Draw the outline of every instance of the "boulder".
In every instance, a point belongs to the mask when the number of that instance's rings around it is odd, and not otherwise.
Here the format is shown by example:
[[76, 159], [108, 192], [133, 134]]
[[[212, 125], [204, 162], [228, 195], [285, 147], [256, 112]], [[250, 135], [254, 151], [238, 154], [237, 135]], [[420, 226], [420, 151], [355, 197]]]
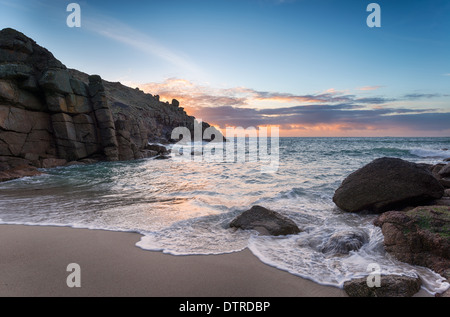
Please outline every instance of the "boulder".
[[427, 267], [442, 275], [447, 278], [450, 278], [450, 207], [446, 206], [422, 206], [406, 212], [394, 211], [387, 212], [381, 215], [375, 220], [374, 224], [380, 227], [384, 236], [384, 243], [386, 251], [390, 253], [400, 261], [416, 265]]
[[67, 111], [72, 114], [81, 114], [88, 113], [92, 111], [92, 107], [91, 106], [88, 98], [86, 97], [73, 94], [70, 94], [66, 95], [65, 99], [67, 106]]
[[392, 275], [382, 275], [380, 278], [380, 287], [368, 287], [367, 278], [360, 278], [351, 280], [344, 283], [344, 291], [351, 297], [411, 297], [419, 291], [421, 287], [421, 281], [419, 277], [412, 277]]
[[88, 91], [90, 96], [93, 97], [100, 95], [105, 91], [103, 83], [101, 76], [97, 75], [90, 75], [88, 79], [89, 80]]
[[363, 245], [369, 241], [369, 235], [363, 231], [351, 230], [346, 231], [341, 231], [333, 234], [323, 246], [322, 251], [323, 253], [340, 254], [347, 254], [351, 251], [355, 251], [360, 249]]
[[64, 159], [48, 158], [42, 160], [42, 168], [52, 168], [60, 166], [65, 166], [67, 163], [68, 162]]
[[76, 95], [88, 97], [89, 96], [88, 89], [87, 85], [83, 82], [79, 80], [72, 78], [70, 78], [70, 83], [72, 90]]
[[[9, 148], [10, 155], [16, 156], [20, 156], [22, 152], [22, 148], [24, 145], [27, 138], [27, 134], [15, 132], [7, 131], [0, 131], [0, 140], [4, 142], [5, 145], [6, 143], [8, 150]], [[8, 155], [3, 151], [3, 155]]]
[[447, 189], [450, 188], [450, 177], [446, 177], [448, 178], [443, 178], [439, 180], [439, 182], [443, 187]]
[[439, 164], [433, 165], [430, 169], [430, 170], [435, 178], [439, 180], [441, 178], [442, 178], [439, 173], [444, 166], [446, 166], [446, 164], [440, 163]]
[[431, 202], [430, 205], [443, 206], [450, 206], [450, 197], [443, 197], [440, 199], [438, 199]]
[[238, 216], [230, 223], [230, 227], [243, 229], [246, 230], [255, 230], [264, 235], [272, 235], [276, 236], [281, 235], [297, 234], [301, 231], [296, 224], [290, 219], [281, 215], [278, 213], [260, 206], [253, 206], [251, 209], [244, 212]]
[[442, 178], [449, 177], [450, 177], [450, 163], [442, 167], [438, 173]]
[[170, 159], [170, 156], [164, 155], [159, 155], [155, 157], [154, 158], [154, 159], [159, 160], [163, 160]]
[[7, 171], [0, 171], [0, 182], [2, 182], [16, 179], [24, 177], [29, 177], [41, 175], [42, 173], [38, 171], [36, 167], [30, 166], [20, 166], [13, 169], [11, 169]]
[[46, 100], [47, 106], [49, 111], [57, 113], [66, 112], [67, 114], [68, 110], [67, 104], [66, 102], [66, 98], [61, 94], [56, 93], [52, 92], [53, 93], [47, 93], [46, 96]]
[[445, 197], [450, 197], [450, 189], [445, 189], [444, 194]]
[[52, 115], [51, 120], [52, 118], [52, 123], [55, 135], [57, 139], [61, 139], [73, 141], [76, 141], [77, 139], [75, 127], [71, 116], [68, 115], [63, 113], [59, 113], [59, 114]]
[[445, 160], [444, 158], [444, 162], [450, 162], [450, 158], [446, 158]]
[[148, 144], [146, 147], [147, 150], [149, 150], [157, 152], [159, 154], [165, 154], [169, 153], [169, 152], [165, 146], [158, 144]]
[[15, 87], [14, 86], [10, 81], [0, 80], [0, 99], [5, 99], [9, 101], [15, 101], [16, 97]]
[[42, 76], [39, 81], [39, 85], [45, 90], [49, 92], [54, 92], [64, 94], [68, 94], [73, 93], [72, 88], [70, 82], [69, 72], [65, 69], [48, 69]]
[[396, 158], [379, 158], [349, 175], [335, 192], [333, 200], [338, 207], [345, 211], [352, 212], [357, 212], [365, 210], [378, 213], [397, 208], [409, 206], [415, 206], [443, 197], [444, 189], [442, 186], [429, 170], [422, 167], [414, 163], [409, 162]]
[[12, 131], [20, 133], [29, 133], [33, 128], [33, 117], [34, 113], [28, 111], [20, 108], [4, 106], [0, 105], [0, 128], [7, 131]]
[[31, 76], [32, 72], [32, 68], [26, 65], [22, 64], [4, 64], [0, 65], [0, 78], [5, 79], [15, 79], [22, 80], [26, 79]]

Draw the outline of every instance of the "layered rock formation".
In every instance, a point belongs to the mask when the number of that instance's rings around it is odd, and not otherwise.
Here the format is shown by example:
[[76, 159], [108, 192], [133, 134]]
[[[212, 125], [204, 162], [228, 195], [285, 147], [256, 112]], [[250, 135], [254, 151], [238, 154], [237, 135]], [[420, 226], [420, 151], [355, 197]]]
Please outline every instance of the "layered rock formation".
[[384, 243], [386, 250], [401, 261], [420, 266], [428, 267], [450, 280], [450, 207], [444, 206], [422, 206], [406, 212], [396, 211], [392, 211], [384, 213], [375, 220], [375, 225], [381, 227], [384, 237]]
[[[112, 161], [138, 159], [155, 155], [155, 152], [147, 148], [149, 141], [169, 142], [174, 127], [182, 126], [194, 130], [195, 118], [186, 114], [175, 99], [171, 104], [159, 101], [159, 97], [115, 83], [105, 81], [96, 75], [90, 76], [76, 70], [68, 69], [48, 51], [23, 34], [12, 29], [2, 29], [0, 33], [0, 171], [10, 170], [20, 166], [51, 167], [61, 165], [71, 161], [92, 162], [103, 160]], [[208, 123], [203, 123], [202, 129], [209, 127]]]

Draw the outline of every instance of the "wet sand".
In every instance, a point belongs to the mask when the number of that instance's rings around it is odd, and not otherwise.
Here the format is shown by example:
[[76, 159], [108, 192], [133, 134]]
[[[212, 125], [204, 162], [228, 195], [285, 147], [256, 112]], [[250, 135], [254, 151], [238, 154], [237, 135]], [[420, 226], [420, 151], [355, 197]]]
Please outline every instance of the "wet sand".
[[[69, 228], [13, 225], [0, 225], [0, 296], [35, 296], [46, 297], [83, 296], [184, 297], [337, 297], [346, 296], [344, 291], [334, 287], [324, 286], [266, 265], [257, 259], [249, 250], [223, 255], [210, 255], [174, 256], [157, 252], [146, 251], [134, 246], [140, 239], [141, 235], [134, 233]], [[67, 271], [67, 266], [71, 263], [79, 264], [81, 287], [68, 288], [67, 279], [74, 271]]]

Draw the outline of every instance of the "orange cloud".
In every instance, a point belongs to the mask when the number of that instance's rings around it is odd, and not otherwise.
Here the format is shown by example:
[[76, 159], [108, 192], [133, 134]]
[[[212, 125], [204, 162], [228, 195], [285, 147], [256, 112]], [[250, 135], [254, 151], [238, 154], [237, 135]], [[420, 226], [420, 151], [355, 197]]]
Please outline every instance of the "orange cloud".
[[377, 90], [383, 87], [384, 86], [367, 86], [363, 87], [357, 88], [357, 90], [366, 91], [370, 91]]
[[[450, 135], [450, 129], [448, 125], [450, 121], [450, 113], [444, 109], [437, 109], [410, 107], [403, 103], [401, 108], [393, 105], [406, 100], [409, 102], [425, 96], [416, 94], [405, 95], [403, 99], [394, 99], [381, 96], [367, 96], [361, 97], [331, 88], [323, 92], [301, 95], [287, 93], [260, 91], [245, 87], [219, 88], [194, 83], [184, 79], [172, 78], [160, 83], [150, 83], [137, 86], [143, 90], [154, 95], [160, 95], [161, 100], [170, 101], [176, 98], [189, 114], [209, 123], [224, 133], [227, 126], [256, 127], [279, 127], [281, 136], [319, 136], [323, 137], [344, 136], [435, 136]], [[382, 86], [369, 86], [358, 89], [369, 91], [378, 89]], [[425, 95], [428, 101], [434, 94]]]

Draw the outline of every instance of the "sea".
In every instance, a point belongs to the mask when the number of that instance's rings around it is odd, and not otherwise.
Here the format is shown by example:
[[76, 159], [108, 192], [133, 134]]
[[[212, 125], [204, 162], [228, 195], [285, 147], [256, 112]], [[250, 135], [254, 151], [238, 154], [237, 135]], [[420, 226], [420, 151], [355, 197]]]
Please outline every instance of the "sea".
[[[43, 175], [0, 183], [0, 224], [46, 225], [141, 233], [142, 237], [135, 247], [179, 256], [218, 254], [237, 252], [247, 248], [265, 264], [321, 284], [342, 288], [345, 281], [370, 276], [375, 265], [381, 274], [389, 274], [420, 277], [425, 291], [431, 294], [444, 291], [450, 286], [444, 278], [429, 269], [400, 262], [384, 251], [382, 230], [372, 224], [377, 215], [365, 213], [347, 213], [338, 209], [332, 200], [333, 194], [347, 175], [375, 159], [382, 157], [395, 157], [414, 162], [437, 164], [450, 156], [450, 138], [280, 138], [277, 145], [279, 150], [276, 169], [268, 172], [260, 167], [266, 162], [255, 160], [208, 160], [146, 159], [122, 162], [105, 162], [89, 165], [79, 165], [42, 170]], [[300, 234], [274, 237], [261, 235], [255, 231], [246, 231], [229, 227], [229, 223], [237, 216], [256, 204], [275, 211], [293, 220], [301, 230]], [[335, 233], [355, 231], [364, 232], [368, 239], [360, 249], [344, 254], [323, 253], [323, 247]], [[236, 141], [247, 145], [257, 141], [244, 138]]]

